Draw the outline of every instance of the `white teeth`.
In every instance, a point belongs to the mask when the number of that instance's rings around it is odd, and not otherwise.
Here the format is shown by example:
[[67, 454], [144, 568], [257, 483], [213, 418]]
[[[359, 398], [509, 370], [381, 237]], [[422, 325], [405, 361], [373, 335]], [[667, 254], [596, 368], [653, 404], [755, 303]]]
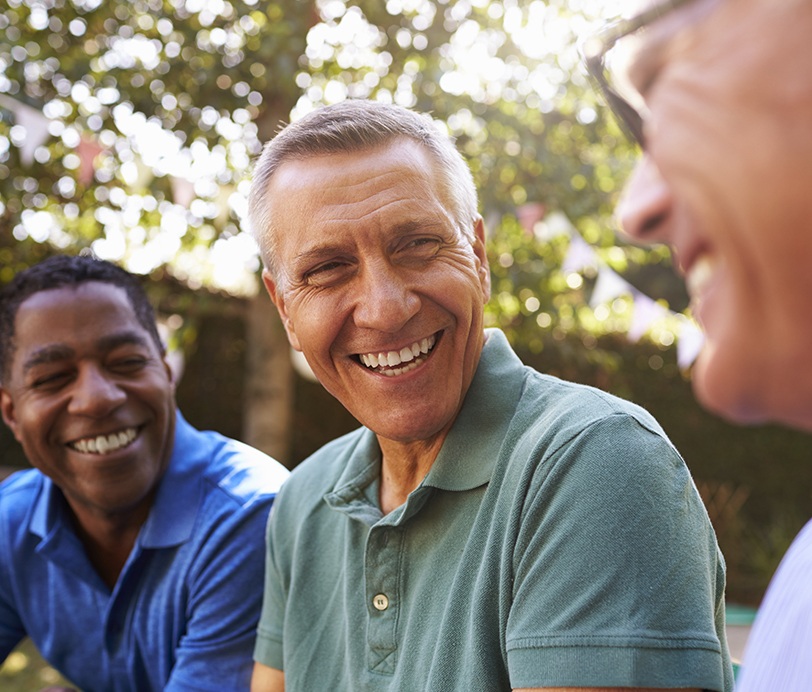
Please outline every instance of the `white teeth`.
[[104, 454], [115, 451], [130, 444], [137, 436], [137, 430], [133, 427], [126, 430], [108, 435], [101, 435], [94, 438], [86, 438], [70, 443], [70, 446], [78, 451], [83, 453]]
[[706, 254], [699, 257], [693, 264], [690, 270], [686, 275], [686, 286], [689, 293], [692, 297], [699, 297], [701, 293], [712, 279], [716, 269], [716, 262], [708, 255]]
[[[362, 354], [359, 357], [362, 363], [369, 368], [382, 368], [378, 371], [389, 376], [398, 375], [413, 369], [419, 364], [415, 359], [428, 353], [436, 342], [436, 337], [432, 335], [398, 351]], [[394, 367], [402, 364], [407, 364], [399, 368]]]

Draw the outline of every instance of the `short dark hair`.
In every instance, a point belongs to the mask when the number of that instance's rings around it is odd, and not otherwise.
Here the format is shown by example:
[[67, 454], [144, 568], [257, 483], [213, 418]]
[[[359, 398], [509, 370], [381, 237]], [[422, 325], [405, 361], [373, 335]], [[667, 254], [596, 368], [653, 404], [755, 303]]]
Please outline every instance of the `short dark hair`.
[[124, 289], [138, 321], [150, 335], [161, 353], [166, 351], [158, 332], [154, 311], [140, 282], [136, 276], [110, 262], [91, 256], [75, 256], [59, 255], [47, 259], [18, 273], [0, 293], [0, 381], [7, 379], [14, 350], [14, 329], [17, 312], [22, 303], [36, 293], [57, 288], [77, 286], [89, 282], [99, 282], [114, 285]]

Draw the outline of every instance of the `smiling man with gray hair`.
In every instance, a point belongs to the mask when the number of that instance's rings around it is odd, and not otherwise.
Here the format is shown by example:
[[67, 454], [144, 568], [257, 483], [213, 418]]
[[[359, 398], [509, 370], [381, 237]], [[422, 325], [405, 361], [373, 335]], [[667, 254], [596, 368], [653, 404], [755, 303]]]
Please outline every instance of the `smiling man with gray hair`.
[[724, 567], [710, 522], [683, 461], [653, 419], [642, 409], [600, 391], [548, 377], [522, 365], [499, 330], [484, 329], [484, 306], [491, 290], [484, 232], [470, 171], [451, 141], [430, 118], [399, 107], [364, 101], [350, 101], [317, 110], [285, 128], [267, 145], [257, 164], [249, 208], [265, 265], [264, 280], [294, 348], [302, 352], [320, 381], [364, 426], [324, 447], [292, 472], [269, 519], [265, 595], [255, 654], [253, 690], [476, 690], [616, 688], [731, 689], [732, 675], [724, 630]]

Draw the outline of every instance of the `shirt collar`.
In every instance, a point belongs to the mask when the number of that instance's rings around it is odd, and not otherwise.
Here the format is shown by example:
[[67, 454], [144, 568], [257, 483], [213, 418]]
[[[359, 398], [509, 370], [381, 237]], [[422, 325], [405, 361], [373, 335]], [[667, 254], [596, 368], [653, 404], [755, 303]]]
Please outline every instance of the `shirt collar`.
[[[514, 412], [522, 392], [524, 376], [523, 365], [500, 330], [489, 329], [477, 369], [460, 411], [430, 471], [415, 493], [427, 486], [450, 491], [466, 491], [482, 486], [490, 480]], [[380, 451], [374, 433], [364, 428], [353, 446], [345, 451], [346, 464], [332, 491], [324, 496], [328, 504], [370, 522], [380, 517], [380, 510], [371, 507], [363, 492], [380, 474]]]
[[168, 466], [160, 482], [151, 511], [139, 535], [138, 542], [143, 548], [161, 548], [180, 545], [191, 537], [200, 506], [203, 479], [200, 472], [212, 454], [211, 444], [207, 437], [200, 435], [177, 411], [173, 452]]
[[503, 332], [497, 329], [489, 329], [485, 332], [487, 337], [476, 372], [465, 398], [462, 408], [423, 484], [444, 490], [457, 491], [469, 490], [485, 484], [491, 479], [499, 453], [524, 386], [524, 366], [510, 346]]

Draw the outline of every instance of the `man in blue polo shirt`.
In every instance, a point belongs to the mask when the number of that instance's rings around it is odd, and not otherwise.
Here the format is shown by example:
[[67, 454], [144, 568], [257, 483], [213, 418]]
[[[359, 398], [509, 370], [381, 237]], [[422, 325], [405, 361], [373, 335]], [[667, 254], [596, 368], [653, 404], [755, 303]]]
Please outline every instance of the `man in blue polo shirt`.
[[264, 527], [274, 495], [288, 473], [276, 461], [247, 446], [212, 432], [198, 432], [176, 410], [173, 375], [167, 364], [151, 306], [135, 277], [114, 265], [93, 258], [59, 256], [19, 273], [0, 295], [0, 409], [34, 469], [17, 473], [0, 485], [0, 662], [28, 635], [51, 665], [83, 690], [147, 692], [154, 690], [248, 690], [255, 630], [260, 608]]
[[265, 596], [255, 652], [254, 692], [333, 690], [361, 691], [582, 689], [607, 688], [731, 690], [732, 672], [724, 633], [724, 566], [710, 523], [684, 463], [653, 418], [638, 407], [597, 390], [548, 377], [522, 365], [501, 332], [482, 328], [490, 284], [483, 225], [469, 168], [451, 142], [430, 119], [398, 106], [351, 100], [321, 109], [284, 128], [266, 147], [256, 167], [248, 210], [265, 262], [264, 280], [294, 347], [302, 352], [320, 381], [365, 426], [319, 450], [296, 469], [280, 493], [270, 520]]

